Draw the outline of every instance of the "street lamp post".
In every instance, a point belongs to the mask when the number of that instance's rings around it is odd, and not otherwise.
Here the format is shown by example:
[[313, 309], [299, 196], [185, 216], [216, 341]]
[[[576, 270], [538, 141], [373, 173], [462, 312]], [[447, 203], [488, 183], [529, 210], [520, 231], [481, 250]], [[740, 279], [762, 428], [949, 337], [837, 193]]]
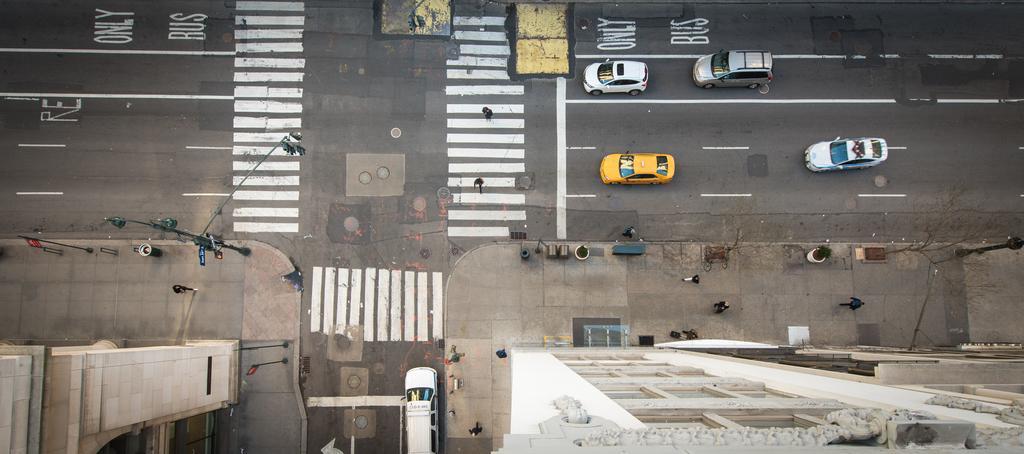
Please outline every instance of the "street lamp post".
[[246, 374], [247, 376], [251, 376], [255, 374], [260, 366], [279, 363], [288, 364], [288, 358], [282, 358], [281, 360], [261, 363], [253, 364], [251, 365]]
[[983, 254], [984, 252], [1001, 249], [1005, 249], [1018, 250], [1024, 248], [1024, 239], [1017, 237], [1010, 237], [1005, 243], [989, 246], [971, 249], [963, 248], [959, 248], [955, 250], [955, 255], [959, 257], [965, 257], [973, 253]]
[[250, 248], [237, 246], [216, 239], [212, 234], [198, 235], [185, 230], [176, 229], [177, 222], [175, 219], [167, 218], [149, 221], [148, 222], [128, 219], [119, 216], [106, 218], [104, 219], [119, 229], [123, 228], [129, 223], [144, 225], [154, 229], [175, 234], [191, 239], [193, 243], [199, 246], [216, 251], [223, 247], [236, 251], [244, 256], [248, 256], [251, 252]]

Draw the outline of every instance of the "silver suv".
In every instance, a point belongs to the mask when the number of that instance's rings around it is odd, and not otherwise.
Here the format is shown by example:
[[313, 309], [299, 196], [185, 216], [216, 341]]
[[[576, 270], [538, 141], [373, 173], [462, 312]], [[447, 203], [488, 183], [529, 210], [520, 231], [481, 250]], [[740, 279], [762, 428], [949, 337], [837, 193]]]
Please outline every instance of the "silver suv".
[[693, 79], [695, 84], [703, 88], [724, 87], [745, 87], [753, 89], [761, 85], [767, 84], [773, 79], [772, 68], [772, 54], [766, 51], [739, 50], [741, 51], [721, 51], [717, 53], [699, 58], [694, 65], [693, 72]]

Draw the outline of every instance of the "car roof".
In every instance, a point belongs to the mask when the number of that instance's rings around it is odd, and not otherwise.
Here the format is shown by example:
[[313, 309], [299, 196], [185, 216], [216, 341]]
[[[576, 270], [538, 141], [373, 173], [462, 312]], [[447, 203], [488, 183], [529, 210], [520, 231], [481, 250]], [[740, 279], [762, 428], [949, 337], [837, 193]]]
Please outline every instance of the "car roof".
[[646, 64], [642, 62], [619, 60], [608, 62], [614, 64], [614, 78], [617, 79], [621, 78], [642, 79], [646, 68]]
[[772, 56], [770, 52], [766, 51], [744, 50], [738, 51], [730, 51], [728, 64], [731, 69], [764, 69], [771, 70], [772, 66]]
[[405, 382], [405, 386], [406, 390], [417, 388], [427, 388], [436, 389], [436, 372], [434, 369], [427, 367], [419, 367], [411, 369], [406, 373]]

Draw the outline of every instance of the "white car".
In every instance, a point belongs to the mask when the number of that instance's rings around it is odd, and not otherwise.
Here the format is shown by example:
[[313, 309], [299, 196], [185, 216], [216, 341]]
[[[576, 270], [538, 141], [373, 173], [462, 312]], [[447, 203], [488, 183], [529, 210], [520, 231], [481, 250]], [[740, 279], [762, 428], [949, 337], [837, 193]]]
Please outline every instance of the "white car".
[[438, 452], [438, 443], [439, 437], [437, 421], [437, 402], [436, 398], [437, 386], [437, 374], [434, 369], [427, 367], [419, 367], [408, 370], [405, 378], [406, 418], [406, 444], [408, 454], [433, 454]]
[[633, 96], [639, 95], [647, 88], [648, 78], [648, 69], [646, 63], [631, 61], [606, 61], [602, 63], [595, 63], [588, 66], [584, 72], [583, 86], [588, 93], [596, 96], [605, 93], [627, 93]]
[[823, 172], [827, 171], [863, 169], [875, 166], [886, 160], [888, 155], [888, 149], [886, 141], [880, 138], [858, 138], [842, 139], [838, 137], [832, 141], [815, 143], [805, 150], [805, 164], [808, 169], [814, 172]]

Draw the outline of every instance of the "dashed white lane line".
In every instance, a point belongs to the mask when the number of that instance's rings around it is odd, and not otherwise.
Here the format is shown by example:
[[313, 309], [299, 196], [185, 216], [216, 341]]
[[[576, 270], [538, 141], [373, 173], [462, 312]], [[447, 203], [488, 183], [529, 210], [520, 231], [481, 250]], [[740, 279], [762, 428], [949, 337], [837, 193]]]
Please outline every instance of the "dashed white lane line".
[[181, 195], [185, 197], [226, 197], [231, 194], [225, 193], [182, 193]]
[[299, 12], [304, 11], [304, 2], [269, 1], [237, 1], [235, 6], [237, 10], [244, 11], [292, 11]]
[[186, 146], [185, 149], [198, 150], [230, 150], [234, 147], [209, 146]]
[[493, 113], [497, 114], [512, 113], [520, 114], [524, 113], [524, 104], [447, 104], [447, 113], [463, 113], [482, 114], [483, 107], [491, 108]]
[[468, 174], [491, 173], [520, 173], [525, 172], [525, 164], [521, 162], [517, 163], [449, 163], [448, 170], [450, 174]]
[[456, 30], [453, 35], [454, 40], [475, 41], [495, 41], [504, 42], [507, 38], [505, 32], [491, 31], [478, 31]]
[[566, 148], [569, 150], [596, 150], [596, 147], [590, 146], [571, 146]]
[[458, 204], [484, 204], [499, 205], [503, 204], [512, 205], [521, 205], [525, 204], [525, 194], [514, 194], [486, 193], [482, 194], [471, 192], [469, 193], [457, 193], [453, 194], [453, 203]]
[[566, 181], [566, 143], [566, 82], [564, 77], [558, 77], [556, 81], [556, 239], [566, 239], [566, 197], [567, 192]]
[[858, 197], [871, 198], [899, 198], [906, 197], [906, 194], [858, 194]]
[[[489, 177], [484, 179], [484, 188], [515, 187], [515, 178], [507, 177]], [[474, 187], [474, 182], [477, 178], [469, 177], [462, 178], [452, 177], [448, 177], [448, 187]]]
[[[233, 185], [254, 186], [295, 186], [299, 185], [299, 176], [260, 176], [254, 175], [247, 178], [246, 180], [244, 176], [233, 176]], [[244, 183], [241, 181], [245, 179]]]
[[[300, 171], [300, 161], [266, 161], [258, 166], [258, 171]], [[258, 164], [258, 161], [233, 161], [233, 171], [249, 171]]]
[[447, 60], [446, 63], [449, 66], [461, 66], [484, 67], [507, 67], [507, 58], [486, 57], [464, 56], [460, 56], [459, 58], [452, 60]]
[[236, 52], [243, 53], [264, 53], [287, 52], [298, 53], [303, 51], [303, 46], [301, 42], [240, 42], [236, 44]]
[[452, 133], [447, 135], [447, 143], [486, 143], [509, 144], [524, 144], [524, 134], [458, 134]]
[[185, 51], [163, 50], [148, 50], [140, 49], [136, 50], [118, 49], [74, 49], [52, 48], [0, 48], [0, 53], [49, 53], [72, 54], [118, 54], [141, 55], [171, 55], [194, 56], [234, 56], [236, 52], [230, 51]]
[[888, 146], [887, 148], [890, 150], [905, 150], [908, 148], [904, 146]]
[[749, 193], [703, 193], [699, 195], [702, 197], [750, 197], [753, 195]]
[[235, 30], [234, 34], [235, 40], [253, 40], [276, 39], [294, 39], [301, 40], [303, 36], [303, 29], [257, 29], [255, 30]]
[[446, 95], [453, 96], [480, 95], [524, 95], [524, 87], [521, 85], [469, 85], [467, 86], [446, 86], [445, 91]]
[[749, 150], [749, 146], [722, 146], [716, 147], [712, 146], [710, 147], [706, 146], [701, 149], [708, 150]]
[[299, 212], [298, 208], [271, 208], [249, 207], [245, 207], [241, 208], [235, 208], [233, 211], [233, 217], [299, 217]]
[[234, 82], [303, 82], [304, 72], [236, 72], [234, 75]]
[[503, 129], [523, 129], [525, 125], [525, 119], [493, 119], [489, 120], [481, 118], [475, 119], [449, 118], [447, 121], [447, 128], [454, 128]]
[[448, 210], [447, 215], [449, 220], [477, 220], [500, 221], [521, 221], [526, 220], [526, 215], [525, 211], [517, 210]]
[[503, 70], [492, 70], [470, 69], [447, 69], [447, 79], [475, 79], [498, 80], [509, 80], [507, 72]]
[[234, 93], [235, 98], [302, 98], [302, 88], [284, 88], [260, 86], [235, 86]]
[[17, 147], [36, 148], [64, 148], [67, 146], [64, 144], [33, 144], [19, 143]]
[[503, 26], [505, 23], [505, 17], [497, 16], [455, 16], [452, 23], [457, 26], [461, 25], [470, 26]]
[[14, 194], [21, 196], [52, 196], [63, 195], [63, 192], [17, 192]]
[[284, 129], [297, 129], [301, 128], [301, 118], [281, 118], [253, 117], [235, 116], [233, 123], [234, 128], [247, 128], [267, 130]]
[[448, 157], [453, 158], [482, 158], [505, 159], [523, 159], [525, 155], [525, 149], [476, 148], [448, 148]]
[[235, 17], [235, 26], [258, 26], [269, 25], [292, 26], [304, 26], [304, 16], [261, 16], [241, 15]]
[[277, 68], [305, 68], [305, 58], [235, 58], [234, 67]]
[[597, 198], [596, 194], [566, 194], [565, 197], [568, 198]]
[[449, 226], [447, 232], [449, 237], [508, 237], [510, 231], [508, 227], [457, 227]]
[[244, 191], [240, 190], [235, 192], [234, 196], [231, 198], [238, 200], [257, 200], [290, 201], [294, 201], [299, 200], [299, 191]]
[[980, 98], [950, 99], [934, 99], [918, 98], [903, 100], [881, 98], [877, 99], [866, 98], [860, 99], [855, 98], [839, 99], [765, 99], [757, 98], [735, 99], [651, 99], [572, 99], [565, 102], [573, 104], [899, 104], [903, 102], [915, 102], [945, 104], [1000, 104], [1024, 102], [1024, 98], [998, 98], [984, 99]]
[[233, 231], [238, 232], [265, 233], [294, 233], [298, 232], [298, 223], [270, 223], [248, 222], [233, 222]]
[[21, 97], [25, 98], [29, 97], [42, 98], [68, 98], [119, 99], [173, 99], [196, 100], [230, 100], [234, 97], [230, 95], [206, 95], [184, 94], [119, 94], [111, 93], [107, 94], [95, 93], [22, 93], [0, 92], [0, 97]]

